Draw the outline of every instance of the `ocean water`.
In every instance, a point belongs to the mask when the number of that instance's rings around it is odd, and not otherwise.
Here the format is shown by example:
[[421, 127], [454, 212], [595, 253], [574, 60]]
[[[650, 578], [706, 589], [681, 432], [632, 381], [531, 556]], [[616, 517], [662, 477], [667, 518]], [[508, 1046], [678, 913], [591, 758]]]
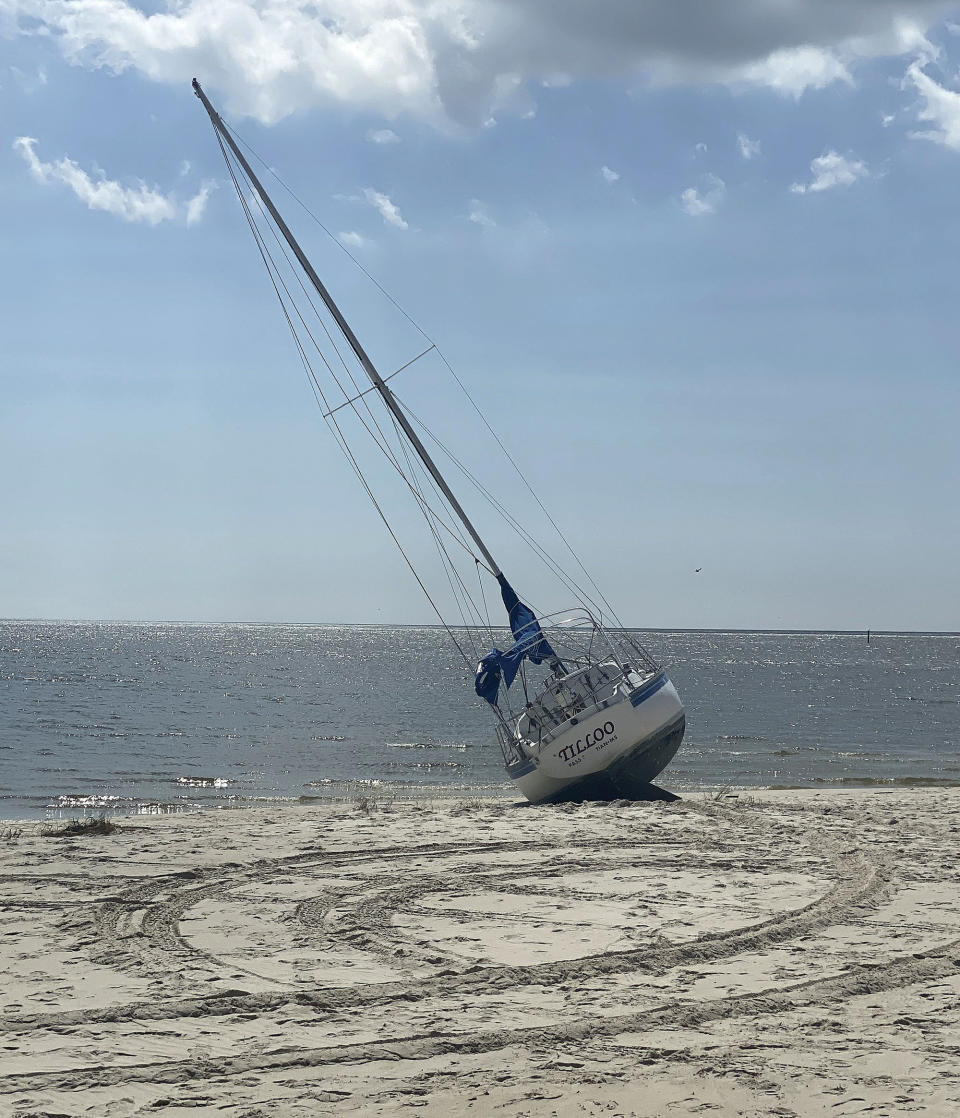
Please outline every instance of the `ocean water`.
[[[36, 818], [93, 811], [158, 811], [361, 794], [459, 794], [506, 785], [490, 717], [472, 694], [472, 680], [443, 631], [437, 628], [274, 625], [215, 625], [0, 621], [0, 818]], [[960, 635], [879, 633], [867, 644], [864, 634], [676, 631], [642, 634], [642, 640], [666, 665], [687, 707], [687, 733], [683, 748], [658, 783], [679, 792], [728, 786], [935, 785], [960, 783]]]

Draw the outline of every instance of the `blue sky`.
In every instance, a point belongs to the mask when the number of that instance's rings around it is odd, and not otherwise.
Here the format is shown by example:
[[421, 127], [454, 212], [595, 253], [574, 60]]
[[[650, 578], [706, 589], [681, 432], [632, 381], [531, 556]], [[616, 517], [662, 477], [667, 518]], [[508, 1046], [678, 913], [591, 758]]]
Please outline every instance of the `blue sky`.
[[[195, 74], [228, 120], [440, 345], [624, 619], [641, 626], [960, 629], [958, 486], [957, 186], [960, 156], [960, 5], [884, 0], [831, 2], [495, 2], [196, 0], [137, 7], [122, 0], [0, 0], [2, 298], [0, 616], [179, 620], [429, 621], [434, 618], [333, 443], [314, 405], [207, 120], [188, 83]], [[509, 469], [437, 362], [426, 359], [398, 377], [397, 390], [547, 542]], [[331, 241], [282, 197], [276, 196], [385, 373], [424, 345]], [[568, 604], [519, 542], [463, 491], [501, 566], [541, 609]], [[383, 478], [384, 494], [428, 580], [440, 577], [401, 494]]]

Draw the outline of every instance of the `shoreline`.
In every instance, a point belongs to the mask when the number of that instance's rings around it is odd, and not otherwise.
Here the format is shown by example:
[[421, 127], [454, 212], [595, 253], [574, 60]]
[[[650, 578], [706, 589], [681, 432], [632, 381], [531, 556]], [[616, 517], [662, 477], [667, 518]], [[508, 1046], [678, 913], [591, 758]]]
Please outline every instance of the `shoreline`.
[[[424, 784], [370, 780], [331, 780], [327, 789], [297, 796], [231, 796], [161, 800], [143, 800], [117, 795], [91, 795], [60, 796], [61, 802], [32, 807], [29, 814], [5, 814], [9, 807], [0, 806], [0, 825], [25, 825], [102, 815], [118, 820], [210, 812], [241, 812], [272, 809], [283, 810], [314, 807], [350, 806], [362, 798], [393, 805], [417, 805], [452, 804], [461, 801], [517, 802], [520, 806], [530, 806], [509, 783], [472, 785]], [[844, 777], [815, 779], [809, 784], [773, 784], [711, 783], [661, 789], [681, 800], [719, 795], [756, 796], [766, 793], [901, 792], [960, 789], [960, 778], [921, 776], [885, 777]], [[219, 781], [200, 779], [189, 782], [195, 787], [219, 787]]]
[[960, 828], [960, 789], [831, 788], [791, 791], [748, 789], [675, 801], [512, 808], [514, 800], [302, 805], [129, 818], [112, 834], [66, 839], [43, 835], [39, 824], [0, 844], [6, 890], [0, 1025], [5, 1033], [0, 1108], [133, 1118], [155, 1113], [196, 1114], [198, 1107], [237, 1118], [300, 1118], [320, 1114], [465, 1116], [694, 1115], [709, 1109], [760, 1116], [955, 1114], [960, 1110], [960, 890], [955, 864]]

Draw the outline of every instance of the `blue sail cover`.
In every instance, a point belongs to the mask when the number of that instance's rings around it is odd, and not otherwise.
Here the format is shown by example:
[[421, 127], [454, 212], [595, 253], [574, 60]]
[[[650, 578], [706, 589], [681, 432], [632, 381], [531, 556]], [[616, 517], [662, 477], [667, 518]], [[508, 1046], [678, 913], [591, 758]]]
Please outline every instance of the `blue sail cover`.
[[500, 585], [502, 599], [508, 612], [510, 627], [516, 643], [505, 652], [494, 647], [478, 664], [475, 685], [476, 694], [490, 703], [496, 702], [501, 680], [506, 688], [510, 687], [524, 658], [528, 658], [535, 664], [558, 659], [556, 654], [546, 639], [532, 610], [520, 601], [515, 592], [503, 575], [499, 574], [497, 578]]

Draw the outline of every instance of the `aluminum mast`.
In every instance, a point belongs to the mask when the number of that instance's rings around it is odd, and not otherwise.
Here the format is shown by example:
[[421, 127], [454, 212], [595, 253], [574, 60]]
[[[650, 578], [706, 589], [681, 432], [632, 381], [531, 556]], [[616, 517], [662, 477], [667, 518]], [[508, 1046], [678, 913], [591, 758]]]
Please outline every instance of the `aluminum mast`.
[[207, 111], [216, 132], [227, 144], [245, 172], [303, 269], [352, 349], [368, 377], [399, 424], [441, 491], [477, 546], [494, 576], [500, 578], [502, 572], [403, 412], [390, 389], [384, 381], [279, 213], [252, 169], [203, 91], [197, 79], [193, 79], [192, 85], [195, 93]]

